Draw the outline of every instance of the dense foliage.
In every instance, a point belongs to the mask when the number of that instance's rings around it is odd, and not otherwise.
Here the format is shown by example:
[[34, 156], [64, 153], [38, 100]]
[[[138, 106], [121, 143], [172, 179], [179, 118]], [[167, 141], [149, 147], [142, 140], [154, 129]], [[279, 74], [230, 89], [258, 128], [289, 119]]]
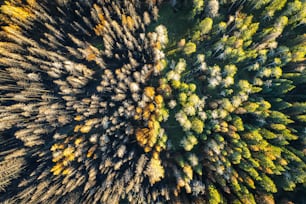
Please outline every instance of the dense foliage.
[[306, 189], [306, 94], [305, 58], [306, 48], [306, 2], [301, 0], [278, 0], [236, 1], [226, 0], [160, 1], [114, 1], [110, 0], [64, 1], [8, 0], [0, 8], [0, 202], [17, 203], [158, 203], [243, 203], [305, 202], [305, 195], [299, 195]]

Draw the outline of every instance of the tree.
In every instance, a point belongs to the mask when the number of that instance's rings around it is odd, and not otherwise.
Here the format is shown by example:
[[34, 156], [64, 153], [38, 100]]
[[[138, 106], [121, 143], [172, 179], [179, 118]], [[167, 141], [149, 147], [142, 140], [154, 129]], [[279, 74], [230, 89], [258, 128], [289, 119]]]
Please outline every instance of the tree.
[[201, 134], [202, 133], [204, 128], [204, 124], [200, 119], [196, 118], [191, 121], [192, 125], [191, 129], [197, 133], [197, 134]]
[[294, 122], [295, 121], [290, 120], [286, 115], [278, 111], [272, 111], [270, 114], [269, 119], [273, 120], [272, 121], [272, 122], [284, 124], [286, 125], [286, 124]]
[[210, 18], [208, 17], [206, 18], [199, 23], [199, 29], [202, 35], [208, 34], [211, 30], [213, 25], [213, 20]]
[[285, 5], [287, 0], [272, 0], [274, 1], [270, 1], [272, 2], [265, 8], [266, 14], [269, 17], [273, 17], [275, 12], [282, 9]]
[[193, 16], [194, 16], [199, 13], [204, 9], [204, 0], [193, 0]]
[[188, 44], [187, 42], [183, 50], [186, 55], [189, 55], [195, 52], [196, 52], [196, 44], [192, 42], [188, 42]]
[[218, 204], [222, 203], [221, 195], [220, 194], [216, 188], [213, 184], [212, 184], [208, 186], [209, 199], [209, 203], [212, 204]]
[[272, 178], [270, 178], [264, 174], [261, 176], [262, 180], [260, 181], [259, 182], [264, 189], [268, 192], [272, 192], [273, 193], [277, 192], [277, 189], [274, 183], [271, 179]]
[[160, 160], [158, 159], [152, 158], [149, 163], [144, 173], [149, 177], [149, 181], [151, 185], [155, 184], [155, 183], [160, 181], [164, 176], [164, 172], [165, 172]]
[[235, 116], [233, 119], [233, 124], [237, 129], [237, 131], [243, 131], [244, 129], [243, 123], [242, 119], [238, 116]]
[[23, 158], [11, 158], [0, 162], [0, 192], [3, 191], [5, 191], [5, 187], [9, 185], [11, 181], [12, 180], [18, 177], [20, 172], [21, 172], [24, 167], [24, 164], [25, 162]]
[[218, 15], [219, 7], [219, 2], [216, 0], [210, 0], [207, 5], [205, 9], [205, 12], [208, 17], [212, 17], [212, 18], [217, 16]]

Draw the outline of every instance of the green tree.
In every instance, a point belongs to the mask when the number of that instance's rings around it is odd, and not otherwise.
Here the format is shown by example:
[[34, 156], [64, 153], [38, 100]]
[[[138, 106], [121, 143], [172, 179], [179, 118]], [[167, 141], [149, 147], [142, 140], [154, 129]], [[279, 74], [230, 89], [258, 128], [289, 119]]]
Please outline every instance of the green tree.
[[212, 184], [208, 186], [209, 199], [209, 203], [212, 204], [220, 204], [221, 202], [221, 196], [220, 194], [214, 185], [212, 185]]
[[213, 24], [213, 20], [210, 18], [208, 17], [204, 19], [199, 23], [199, 29], [202, 35], [207, 34], [211, 31]]
[[271, 178], [264, 174], [262, 175], [261, 176], [262, 180], [260, 181], [259, 182], [264, 189], [268, 192], [276, 193], [277, 191], [277, 189], [274, 182], [271, 179]]
[[183, 50], [186, 55], [189, 55], [195, 52], [196, 52], [196, 48], [197, 48], [195, 43], [191, 42], [190, 42], [186, 43], [186, 44]]
[[191, 129], [197, 133], [197, 134], [201, 134], [202, 133], [204, 128], [204, 124], [200, 119], [196, 118], [191, 121], [192, 125]]
[[193, 16], [194, 16], [202, 11], [203, 11], [204, 7], [204, 0], [193, 0], [193, 13], [192, 11]]

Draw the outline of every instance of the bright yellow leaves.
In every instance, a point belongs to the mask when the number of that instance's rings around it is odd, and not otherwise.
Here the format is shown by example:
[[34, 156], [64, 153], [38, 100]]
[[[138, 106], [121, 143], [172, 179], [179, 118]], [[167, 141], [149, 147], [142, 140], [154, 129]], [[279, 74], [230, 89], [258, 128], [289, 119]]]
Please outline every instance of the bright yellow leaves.
[[94, 155], [94, 151], [95, 151], [97, 146], [96, 145], [92, 147], [87, 151], [86, 157], [89, 158], [93, 156]]
[[154, 111], [155, 109], [155, 105], [152, 103], [148, 104], [144, 109], [142, 109], [139, 107], [136, 108], [136, 112], [134, 118], [136, 120], [144, 119], [145, 120], [149, 120], [149, 119], [151, 115]]
[[103, 33], [104, 25], [101, 23], [100, 23], [96, 25], [94, 29], [94, 31], [97, 36], [101, 36]]
[[163, 103], [163, 97], [161, 95], [157, 95], [157, 97], [156, 95], [154, 99], [156, 103], [157, 104], [159, 105]]
[[254, 181], [251, 177], [247, 176], [244, 178], [244, 181], [250, 188], [255, 189], [256, 188], [255, 185]]
[[73, 155], [74, 149], [73, 147], [69, 147], [65, 148], [63, 152], [63, 156], [69, 158], [75, 158], [71, 155]]
[[[62, 149], [62, 145], [54, 144], [51, 149], [53, 153], [53, 157], [52, 161], [56, 163], [56, 165], [51, 169], [51, 173], [52, 171], [54, 175], [58, 175], [62, 173], [64, 170], [67, 174], [67, 171], [65, 171], [68, 167], [69, 163], [75, 159], [75, 155], [74, 154], [75, 148], [71, 146], [69, 146], [65, 148]], [[58, 148], [60, 147], [61, 149]]]
[[136, 132], [136, 139], [140, 146], [144, 147], [144, 151], [146, 152], [150, 152], [154, 146], [157, 141], [157, 136], [160, 129], [160, 127], [159, 122], [154, 120], [154, 117], [150, 117], [152, 118], [148, 121], [148, 127], [150, 128], [145, 128], [137, 129]]
[[190, 181], [193, 179], [194, 170], [190, 165], [186, 164], [182, 164], [182, 166], [181, 166], [184, 173], [184, 176], [179, 176], [175, 179], [177, 179], [176, 183], [177, 182], [176, 188], [177, 188], [174, 193], [177, 194], [178, 194], [181, 188], [183, 188], [185, 189], [187, 193], [191, 193]]
[[27, 3], [31, 6], [33, 6], [37, 3], [36, 0], [27, 0]]
[[79, 121], [81, 121], [83, 117], [81, 115], [77, 115], [74, 119], [74, 120]]
[[153, 69], [154, 71], [154, 75], [159, 75], [163, 69], [167, 66], [167, 62], [163, 59], [159, 61], [157, 61], [154, 65]]
[[134, 119], [146, 121], [146, 126], [142, 128], [138, 128], [135, 133], [136, 139], [139, 145], [143, 148], [146, 153], [152, 152], [150, 161], [145, 173], [149, 178], [150, 184], [152, 185], [161, 180], [164, 176], [164, 169], [161, 163], [159, 155], [162, 150], [166, 147], [167, 136], [164, 134], [164, 130], [160, 127], [160, 123], [166, 116], [168, 114], [166, 110], [164, 110], [164, 100], [162, 96], [156, 93], [155, 89], [149, 86], [144, 88], [143, 97], [145, 100], [145, 105], [141, 107], [137, 107], [135, 110], [135, 114]]
[[16, 25], [11, 25], [7, 26], [3, 26], [2, 29], [7, 33], [13, 33], [17, 32], [18, 34], [20, 31], [20, 27]]
[[87, 61], [93, 61], [97, 59], [95, 58], [97, 58], [99, 54], [99, 50], [95, 47], [93, 46], [89, 46], [87, 47], [82, 51], [84, 56]]
[[1, 13], [5, 14], [11, 17], [11, 18], [15, 18], [21, 21], [25, 21], [29, 18], [33, 17], [33, 14], [28, 11], [27, 7], [22, 7], [16, 6], [7, 1], [5, 1], [5, 4], [0, 7], [0, 9]]
[[149, 135], [150, 130], [147, 128], [143, 128], [141, 129], [137, 129], [136, 133], [136, 137], [137, 141], [139, 144], [139, 145], [143, 147], [148, 143]]
[[149, 111], [152, 112], [155, 110], [155, 105], [152, 103], [151, 103], [147, 106]]
[[100, 21], [100, 23], [99, 23], [95, 26], [94, 31], [97, 36], [102, 36], [103, 32], [106, 22], [106, 21], [103, 14], [102, 8], [100, 7], [96, 4], [93, 5], [93, 6], [96, 12], [97, 16]]
[[155, 90], [154, 87], [152, 87], [148, 86], [150, 87], [145, 87], [144, 92], [145, 96], [146, 96], [151, 99], [153, 98], [155, 94]]
[[147, 127], [143, 128], [140, 128], [136, 130], [136, 139], [139, 144], [139, 145], [143, 147], [145, 152], [151, 152], [153, 148], [154, 149], [153, 154], [155, 158], [159, 158], [159, 156], [158, 156], [160, 151], [165, 148], [166, 136], [161, 136], [163, 137], [159, 138], [161, 134], [162, 129], [161, 131], [160, 123], [156, 120], [154, 115], [151, 115], [149, 121], [148, 119]]
[[147, 97], [148, 104], [147, 102], [144, 108], [138, 107], [136, 109], [134, 119], [136, 120], [140, 120], [142, 119], [148, 121], [151, 115], [159, 116], [158, 115], [158, 114], [162, 108], [163, 104], [163, 97], [160, 95], [156, 95], [155, 97], [155, 90], [154, 88], [149, 86], [150, 87], [145, 87], [143, 96]]
[[69, 144], [71, 140], [66, 140], [62, 143], [58, 144], [59, 143], [54, 144], [51, 148], [52, 154], [52, 161], [56, 164], [52, 167], [51, 172], [55, 175], [66, 175], [72, 172], [72, 168], [70, 167], [70, 163], [75, 160], [76, 156], [76, 151], [75, 153], [76, 147], [78, 147], [83, 142], [83, 138], [79, 137], [81, 138], [77, 138], [74, 142], [74, 146], [73, 144]]
[[127, 16], [123, 14], [122, 17], [122, 25], [128, 26], [127, 27], [128, 29], [133, 30], [135, 25], [135, 23], [132, 17], [128, 16]]
[[[136, 131], [136, 138], [139, 145], [143, 147], [146, 153], [147, 152], [151, 152], [154, 146], [158, 140], [158, 136], [161, 130], [159, 122], [164, 118], [159, 116], [164, 113], [163, 108], [163, 97], [160, 95], [155, 95], [155, 90], [153, 87], [147, 86], [149, 87], [145, 87], [143, 95], [145, 97], [147, 97], [147, 102], [144, 108], [138, 107], [136, 108], [135, 113], [134, 119], [137, 120], [142, 120], [147, 121], [147, 127], [142, 128], [138, 128]], [[162, 147], [159, 145], [155, 151], [156, 152], [155, 154], [161, 151]]]
[[62, 144], [55, 144], [51, 147], [51, 151], [54, 151], [64, 149], [64, 145]]
[[88, 125], [85, 125], [81, 127], [80, 130], [81, 133], [86, 133], [90, 132], [90, 131], [92, 127]]
[[[93, 126], [98, 123], [98, 119], [96, 118], [92, 118], [94, 119], [90, 119], [86, 121], [84, 125], [79, 124], [74, 127], [74, 132], [77, 132], [86, 133], [90, 132]], [[74, 119], [77, 121], [79, 121], [82, 117], [80, 116], [76, 116]]]
[[54, 166], [53, 167], [51, 170], [51, 173], [52, 171], [54, 175], [58, 175], [62, 172], [63, 168], [63, 165], [60, 163], [58, 163]]
[[183, 167], [183, 171], [187, 177], [191, 180], [193, 179], [193, 171], [190, 165], [186, 165]]
[[[80, 153], [75, 151], [82, 145], [84, 140], [83, 137], [68, 137], [66, 140], [61, 143], [57, 143], [55, 144], [51, 147], [52, 155], [52, 160], [55, 164], [51, 170], [55, 176], [56, 175], [64, 175], [68, 174], [73, 170], [71, 166], [70, 168], [70, 164], [73, 160], [74, 162], [77, 156], [78, 157]], [[90, 118], [92, 119], [87, 119], [84, 124], [79, 124], [75, 125], [74, 130], [75, 133], [81, 134], [85, 134], [90, 132], [95, 125], [99, 123], [99, 120], [96, 118]], [[96, 158], [95, 149], [96, 151], [97, 146], [95, 145], [93, 146], [87, 150], [86, 157], [89, 158]], [[79, 121], [84, 120], [83, 116], [77, 115], [74, 119], [75, 121]]]
[[79, 146], [83, 140], [82, 138], [77, 138], [74, 143], [76, 145], [74, 146]]

